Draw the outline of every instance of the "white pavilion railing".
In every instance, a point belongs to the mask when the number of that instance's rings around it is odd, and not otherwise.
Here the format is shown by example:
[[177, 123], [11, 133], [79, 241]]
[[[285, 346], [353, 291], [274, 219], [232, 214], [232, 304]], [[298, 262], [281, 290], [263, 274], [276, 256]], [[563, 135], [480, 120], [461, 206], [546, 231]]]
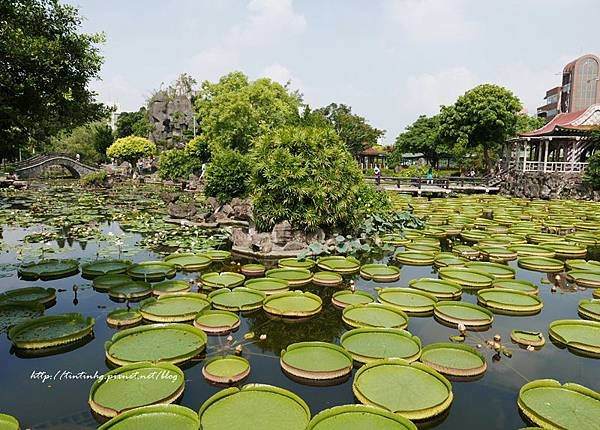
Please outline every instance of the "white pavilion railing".
[[528, 172], [580, 172], [584, 171], [588, 163], [576, 162], [552, 162], [526, 161], [524, 164], [521, 159], [516, 166], [517, 170]]

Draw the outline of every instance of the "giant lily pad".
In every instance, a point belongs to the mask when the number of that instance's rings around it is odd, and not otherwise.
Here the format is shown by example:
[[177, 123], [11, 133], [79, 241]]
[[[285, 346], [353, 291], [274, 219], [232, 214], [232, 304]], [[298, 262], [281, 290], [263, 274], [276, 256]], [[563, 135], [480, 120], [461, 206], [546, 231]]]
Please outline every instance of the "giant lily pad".
[[1, 294], [0, 295], [0, 303], [10, 302], [15, 303], [32, 303], [47, 304], [56, 301], [56, 291], [54, 288], [32, 287], [26, 287], [7, 291]]
[[438, 300], [435, 296], [429, 293], [411, 288], [383, 288], [378, 290], [378, 297], [380, 302], [395, 306], [401, 309], [405, 312], [415, 314], [432, 312], [435, 304]]
[[501, 262], [510, 261], [516, 259], [518, 255], [517, 253], [506, 248], [497, 246], [482, 246], [478, 248], [482, 254], [490, 261], [503, 261]]
[[354, 429], [359, 430], [366, 429], [389, 430], [417, 430], [417, 427], [409, 420], [397, 414], [392, 413], [379, 408], [363, 405], [343, 405], [324, 410], [315, 416], [310, 422], [306, 430], [342, 430]]
[[590, 429], [597, 428], [600, 421], [600, 394], [586, 387], [572, 383], [561, 384], [557, 381], [549, 379], [533, 380], [524, 385], [519, 392], [518, 401], [518, 407], [532, 422], [546, 429], [554, 430], [569, 429]]
[[530, 270], [544, 272], [553, 273], [562, 271], [564, 267], [564, 263], [560, 260], [552, 258], [542, 257], [522, 257], [518, 259], [518, 263], [519, 267]]
[[233, 290], [228, 288], [224, 288], [211, 292], [209, 296], [215, 309], [234, 311], [249, 311], [258, 309], [262, 306], [266, 296], [263, 292], [244, 287], [239, 287]]
[[13, 326], [20, 323], [42, 316], [45, 309], [44, 305], [34, 302], [32, 303], [0, 303], [0, 333], [3, 333]]
[[279, 293], [268, 296], [264, 301], [263, 305], [263, 309], [267, 312], [274, 315], [286, 317], [306, 317], [314, 315], [320, 312], [322, 308], [322, 299], [318, 296], [309, 292], [295, 291], [289, 291], [287, 292]]
[[301, 286], [306, 285], [310, 283], [313, 275], [309, 270], [305, 269], [280, 268], [269, 270], [265, 273], [267, 277], [284, 280], [288, 282], [289, 286]]
[[449, 267], [439, 269], [439, 275], [441, 279], [455, 282], [464, 287], [471, 288], [483, 288], [491, 286], [495, 278], [495, 277], [488, 273], [477, 270], [467, 268]]
[[200, 278], [203, 286], [209, 289], [228, 288], [233, 288], [244, 284], [245, 276], [239, 273], [231, 272], [223, 272], [219, 273], [215, 272], [210, 272], [202, 275]]
[[163, 295], [156, 298], [149, 298], [140, 303], [139, 310], [145, 320], [153, 322], [188, 322], [193, 320], [198, 313], [210, 307], [211, 301], [206, 295], [198, 293], [178, 293], [176, 294]]
[[534, 295], [538, 294], [539, 290], [537, 286], [533, 283], [529, 281], [525, 280], [505, 279], [495, 280], [492, 287], [500, 289], [504, 289], [515, 290], [523, 292], [529, 294]]
[[392, 282], [398, 280], [400, 276], [400, 269], [395, 266], [390, 266], [383, 264], [365, 264], [360, 267], [360, 275], [364, 278], [368, 280], [373, 280], [377, 282]]
[[598, 321], [600, 321], [600, 300], [596, 299], [588, 300], [590, 299], [584, 299], [579, 302], [578, 309], [579, 313], [583, 318]]
[[278, 266], [281, 268], [307, 269], [311, 269], [315, 266], [316, 262], [309, 259], [301, 260], [294, 258], [284, 258], [278, 260]]
[[332, 295], [332, 301], [333, 305], [339, 308], [344, 308], [350, 305], [359, 304], [365, 304], [374, 302], [375, 298], [370, 294], [364, 291], [360, 291], [342, 290], [343, 291], [338, 291]]
[[339, 273], [349, 274], [358, 272], [360, 269], [360, 263], [357, 259], [352, 257], [334, 256], [320, 257], [317, 262], [317, 266], [323, 270], [327, 270]]
[[120, 366], [128, 364], [147, 361], [155, 363], [161, 361], [177, 364], [185, 362], [199, 354], [204, 350], [208, 339], [206, 334], [202, 330], [186, 324], [176, 323], [172, 324], [155, 324], [126, 329], [115, 334], [110, 341], [105, 342], [105, 351], [107, 359], [114, 364]]
[[561, 257], [574, 258], [581, 257], [585, 257], [587, 253], [587, 247], [584, 245], [579, 245], [573, 242], [559, 241], [555, 242], [545, 242], [543, 246], [551, 249], [555, 251], [557, 257]]
[[18, 269], [18, 274], [24, 278], [33, 280], [38, 279], [57, 279], [71, 276], [79, 272], [79, 265], [77, 261], [71, 260], [62, 260], [50, 259], [48, 260], [42, 260], [36, 263], [22, 264]]
[[312, 283], [319, 286], [336, 286], [340, 285], [343, 281], [343, 277], [339, 273], [328, 271], [320, 271], [313, 274]]
[[191, 286], [188, 282], [180, 280], [167, 280], [154, 284], [152, 287], [152, 293], [157, 296], [167, 295], [181, 293], [189, 292], [191, 290]]
[[18, 420], [15, 418], [9, 415], [0, 413], [0, 429], [3, 430], [20, 430], [20, 426]]
[[223, 250], [207, 249], [208, 250], [203, 250], [201, 251], [202, 255], [204, 255], [208, 256], [211, 260], [216, 261], [224, 261], [230, 258], [231, 258], [231, 252]]
[[246, 276], [261, 276], [264, 274], [265, 270], [265, 266], [263, 264], [253, 263], [249, 263], [251, 264], [246, 264], [242, 266], [241, 265], [240, 272]]
[[360, 304], [348, 306], [342, 311], [342, 319], [345, 323], [354, 328], [367, 327], [373, 327], [396, 328], [405, 329], [408, 325], [408, 317], [403, 311], [396, 307], [385, 304], [374, 303], [368, 304]]
[[260, 291], [267, 295], [288, 291], [289, 287], [288, 281], [282, 279], [272, 278], [256, 278], [245, 281], [244, 286], [247, 288], [255, 290]]
[[409, 282], [409, 287], [421, 291], [434, 295], [437, 298], [441, 300], [454, 300], [460, 298], [462, 291], [461, 285], [456, 282], [447, 280], [443, 280], [432, 278], [423, 278], [419, 279], [414, 279]]
[[542, 347], [545, 343], [545, 339], [542, 333], [540, 332], [521, 330], [513, 330], [511, 333], [511, 340], [516, 343], [523, 346]]
[[588, 260], [588, 261], [581, 259], [570, 259], [565, 262], [566, 266], [569, 270], [584, 271], [600, 272], [600, 262], [593, 260]]
[[182, 406], [170, 404], [165, 405], [161, 404], [136, 408], [125, 412], [113, 418], [109, 421], [99, 427], [98, 430], [134, 430], [138, 429], [151, 430], [176, 429], [179, 430], [198, 430], [200, 425], [198, 416], [194, 411]]
[[304, 401], [292, 392], [273, 386], [257, 384], [249, 384], [240, 389], [232, 387], [221, 391], [209, 398], [199, 410], [199, 414], [202, 430], [246, 430], [250, 429], [273, 430], [305, 430], [310, 418], [310, 410]]
[[85, 317], [77, 313], [67, 313], [65, 314], [39, 317], [16, 325], [9, 329], [8, 335], [14, 346], [21, 349], [38, 349], [59, 346], [77, 341], [85, 337], [91, 333], [93, 329], [95, 321], [90, 317]]
[[405, 251], [401, 251], [394, 254], [395, 260], [405, 265], [424, 266], [433, 264], [435, 257], [435, 253], [431, 252]]
[[462, 266], [469, 261], [465, 258], [451, 253], [443, 252], [445, 253], [440, 253], [435, 256], [434, 261], [434, 265], [437, 267], [458, 266]]
[[92, 284], [94, 289], [101, 291], [108, 291], [111, 287], [124, 284], [133, 280], [127, 275], [123, 274], [108, 274], [99, 276], [94, 279]]
[[543, 304], [541, 300], [536, 296], [521, 291], [504, 289], [491, 288], [478, 291], [477, 296], [478, 303], [499, 313], [518, 315], [532, 315], [541, 311]]
[[449, 408], [453, 400], [452, 387], [449, 381], [435, 370], [423, 364], [416, 362], [410, 363], [401, 359], [384, 359], [369, 363], [359, 369], [356, 373], [352, 387], [356, 397], [361, 403], [382, 408], [410, 419], [426, 419], [440, 414]]
[[486, 370], [487, 366], [485, 357], [474, 348], [466, 345], [451, 343], [433, 343], [424, 347], [421, 354], [420, 361], [432, 368], [443, 374], [460, 377], [473, 377], [483, 374]]
[[553, 249], [538, 245], [530, 244], [521, 244], [517, 245], [513, 245], [508, 247], [510, 251], [516, 252], [519, 257], [540, 257], [553, 258], [556, 254]]
[[131, 263], [129, 261], [121, 260], [97, 260], [99, 261], [92, 262], [82, 266], [82, 275], [90, 278], [110, 274], [121, 274], [126, 273]]
[[401, 358], [411, 362], [417, 360], [421, 353], [421, 342], [419, 338], [405, 330], [392, 328], [357, 328], [349, 331], [343, 334], [340, 340], [342, 346], [349, 351], [355, 361], [359, 363], [367, 363], [385, 358]]
[[198, 314], [194, 320], [194, 325], [210, 335], [215, 335], [226, 334], [238, 328], [240, 324], [240, 319], [238, 315], [229, 311], [215, 310], [204, 310]]
[[441, 301], [436, 304], [434, 308], [434, 316], [440, 320], [453, 326], [458, 326], [459, 324], [463, 324], [467, 327], [474, 328], [478, 328], [490, 326], [493, 321], [493, 314], [488, 310], [482, 307], [470, 303], [462, 302]]
[[212, 262], [211, 258], [207, 255], [191, 253], [176, 253], [168, 256], [164, 258], [164, 261], [175, 266], [178, 269], [188, 271], [198, 271], [203, 269], [209, 266]]
[[340, 346], [324, 342], [298, 342], [290, 345], [281, 352], [280, 363], [283, 370], [287, 373], [302, 379], [321, 380], [328, 380], [341, 378], [351, 373], [353, 365], [353, 359], [349, 352]]
[[94, 382], [90, 392], [88, 402], [93, 411], [105, 417], [112, 417], [131, 409], [156, 404], [168, 404], [174, 402], [183, 392], [185, 384], [185, 377], [182, 371], [171, 363], [157, 363], [141, 362], [114, 369]]
[[495, 263], [489, 262], [470, 262], [464, 265], [468, 268], [476, 270], [492, 275], [496, 279], [507, 279], [514, 278], [516, 271], [511, 267], [504, 264]]
[[246, 378], [250, 372], [250, 363], [244, 358], [239, 356], [230, 355], [226, 356], [214, 357], [206, 362], [202, 370], [203, 376], [209, 381], [218, 384], [234, 384]]
[[578, 270], [573, 270], [568, 272], [567, 273], [567, 279], [572, 282], [574, 282], [578, 285], [583, 287], [596, 288], [600, 288], [600, 271]]
[[152, 288], [149, 283], [138, 281], [128, 281], [128, 282], [118, 285], [109, 288], [108, 293], [109, 296], [115, 299], [120, 299], [124, 300], [127, 299], [131, 300], [140, 299], [148, 296], [152, 294]]
[[173, 277], [176, 273], [176, 268], [172, 264], [160, 261], [148, 261], [131, 265], [128, 270], [127, 273], [130, 277], [148, 282], [149, 281], [160, 281], [166, 278]]
[[550, 338], [560, 345], [564, 345], [575, 352], [596, 357], [600, 357], [600, 322], [581, 320], [557, 320], [549, 324], [549, 332]]
[[143, 320], [141, 313], [136, 309], [116, 309], [107, 314], [107, 323], [114, 327], [118, 327], [131, 326], [139, 323]]

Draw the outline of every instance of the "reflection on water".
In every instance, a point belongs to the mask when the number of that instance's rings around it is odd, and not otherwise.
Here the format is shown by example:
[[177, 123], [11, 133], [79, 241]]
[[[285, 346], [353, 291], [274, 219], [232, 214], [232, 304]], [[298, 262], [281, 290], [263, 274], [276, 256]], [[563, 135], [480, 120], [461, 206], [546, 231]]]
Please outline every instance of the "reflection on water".
[[[539, 296], [544, 302], [544, 309], [537, 315], [522, 317], [496, 315], [492, 328], [484, 332], [469, 332], [466, 343], [480, 348], [488, 361], [488, 370], [479, 380], [453, 381], [454, 401], [448, 413], [432, 422], [420, 423], [419, 428], [454, 429], [515, 429], [525, 425], [516, 405], [517, 394], [521, 386], [528, 381], [540, 378], [553, 378], [563, 382], [575, 382], [596, 390], [600, 389], [599, 360], [578, 356], [549, 342], [541, 350], [530, 352], [510, 342], [510, 333], [514, 328], [543, 332], [547, 339], [547, 325], [555, 319], [577, 318], [578, 300], [591, 297], [591, 290], [571, 287], [562, 279], [554, 292], [545, 274], [524, 270], [511, 261], [510, 266], [517, 270], [517, 278], [530, 280], [540, 288]], [[0, 291], [34, 285], [57, 288], [57, 302], [45, 314], [76, 312], [97, 318], [93, 337], [61, 350], [59, 355], [33, 356], [14, 351], [5, 335], [0, 339], [0, 378], [3, 388], [0, 392], [0, 411], [14, 415], [20, 419], [23, 428], [44, 429], [93, 429], [98, 425], [86, 404], [92, 380], [72, 378], [48, 380], [44, 383], [30, 376], [36, 371], [55, 376], [65, 369], [73, 373], [104, 373], [108, 370], [104, 355], [104, 342], [117, 331], [106, 324], [106, 314], [116, 308], [126, 308], [126, 304], [111, 302], [106, 293], [94, 291], [89, 282], [77, 275], [65, 279], [29, 282], [17, 278], [13, 269], [1, 282]], [[336, 342], [347, 329], [341, 322], [341, 311], [331, 306], [330, 297], [338, 289], [310, 286], [303, 289], [322, 296], [324, 305], [322, 312], [310, 319], [301, 321], [287, 321], [270, 317], [261, 310], [243, 315], [241, 328], [232, 335], [235, 340], [228, 342], [225, 336], [210, 336], [206, 355], [233, 353], [236, 346], [242, 345], [243, 353], [253, 366], [246, 383], [266, 383], [289, 389], [307, 401], [313, 414], [332, 406], [355, 402], [351, 387], [353, 376], [332, 386], [312, 386], [293, 381], [284, 374], [279, 365], [279, 352], [293, 342], [309, 340]], [[186, 388], [180, 403], [196, 411], [209, 396], [221, 389], [206, 382], [201, 375], [202, 356], [185, 366]], [[437, 322], [431, 316], [410, 316], [408, 330], [421, 338], [423, 344], [444, 341], [458, 332]], [[436, 277], [435, 269], [427, 267], [402, 266], [400, 281], [382, 284], [354, 277], [357, 289], [376, 294], [375, 288], [385, 286], [406, 287], [411, 278]], [[103, 245], [91, 240], [85, 245], [75, 240], [55, 242], [50, 246], [63, 249], [60, 258], [94, 259]], [[484, 346], [496, 334], [500, 335], [503, 343], [512, 353], [512, 358], [497, 354]], [[26, 229], [5, 226], [3, 244], [15, 243], [26, 235]], [[9, 247], [0, 257], [0, 263], [15, 263], [17, 251]], [[137, 261], [161, 258], [151, 252], [143, 250], [130, 258]], [[102, 232], [121, 233], [118, 222], [100, 224]], [[474, 291], [465, 291], [462, 301], [477, 303]], [[206, 270], [234, 269], [238, 266], [219, 263]], [[176, 279], [194, 279], [198, 273], [177, 273]], [[243, 339], [247, 332], [256, 333], [252, 340]], [[267, 339], [261, 341], [259, 336], [265, 334]], [[131, 241], [140, 237], [133, 235]]]

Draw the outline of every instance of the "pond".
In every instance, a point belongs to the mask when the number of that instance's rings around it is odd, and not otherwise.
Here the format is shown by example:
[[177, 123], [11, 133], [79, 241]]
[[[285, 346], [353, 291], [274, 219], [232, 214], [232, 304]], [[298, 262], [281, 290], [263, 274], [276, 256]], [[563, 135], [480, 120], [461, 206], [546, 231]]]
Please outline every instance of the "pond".
[[[35, 191], [3, 193], [0, 217], [2, 228], [1, 281], [0, 292], [33, 286], [57, 289], [56, 301], [45, 311], [46, 315], [76, 312], [96, 319], [92, 337], [52, 355], [32, 354], [15, 350], [4, 332], [0, 339], [0, 412], [18, 417], [22, 428], [43, 429], [95, 429], [99, 424], [88, 406], [88, 395], [95, 378], [111, 369], [105, 358], [105, 344], [118, 330], [107, 325], [106, 316], [111, 310], [127, 306], [92, 288], [91, 281], [78, 274], [59, 279], [30, 281], [18, 277], [16, 268], [20, 263], [41, 258], [78, 259], [81, 263], [103, 258], [122, 258], [137, 262], [164, 259], [166, 241], [189, 243], [185, 248], [223, 247], [224, 235], [219, 232], [193, 232], [176, 239], [155, 235], [157, 229], [173, 230], [162, 222], [163, 205], [154, 189], [142, 188], [128, 192], [83, 192], [75, 186], [55, 184]], [[577, 355], [550, 342], [547, 326], [557, 319], [581, 319], [577, 312], [579, 300], [592, 298], [592, 289], [580, 287], [560, 279], [558, 288], [553, 288], [554, 275], [522, 268], [513, 260], [507, 264], [516, 271], [516, 279], [529, 280], [538, 287], [543, 309], [537, 314], [525, 316], [494, 314], [493, 326], [481, 331], [467, 331], [465, 344], [476, 347], [486, 360], [488, 369], [481, 377], [468, 379], [450, 378], [454, 399], [448, 411], [432, 420], [417, 423], [419, 428], [454, 429], [517, 429], [528, 425], [519, 412], [517, 399], [520, 388], [529, 381], [548, 378], [580, 384], [596, 391], [600, 390], [599, 359]], [[438, 278], [438, 270], [433, 265], [416, 266], [399, 263], [390, 255], [365, 258], [362, 263], [386, 263], [400, 268], [400, 279], [381, 283], [364, 279], [357, 274], [345, 275], [343, 286], [335, 287], [309, 285], [296, 288], [314, 293], [323, 299], [323, 308], [317, 315], [297, 321], [282, 321], [270, 317], [261, 309], [241, 314], [241, 326], [230, 336], [208, 336], [207, 352], [181, 367], [185, 375], [185, 390], [179, 403], [196, 411], [208, 398], [223, 388], [207, 383], [202, 373], [203, 363], [210, 357], [235, 353], [236, 347], [242, 346], [242, 354], [250, 363], [251, 371], [244, 383], [264, 383], [287, 389], [298, 395], [309, 405], [312, 415], [333, 406], [357, 403], [352, 388], [356, 367], [349, 377], [330, 386], [301, 383], [286, 375], [280, 367], [280, 352], [296, 341], [322, 341], [339, 344], [340, 338], [348, 329], [342, 321], [342, 311], [331, 304], [331, 296], [354, 281], [356, 290], [368, 292], [377, 297], [377, 289], [384, 287], [407, 287], [410, 280], [426, 277]], [[410, 315], [407, 330], [420, 338], [423, 345], [447, 341], [459, 331], [438, 322], [432, 315], [420, 316]], [[510, 342], [510, 333], [516, 329], [542, 332], [547, 339], [544, 347], [531, 351]], [[239, 263], [251, 262], [234, 256], [232, 260], [214, 263], [199, 272], [178, 272], [174, 278], [188, 281], [208, 272], [239, 271]], [[493, 197], [478, 203], [472, 196], [454, 207], [470, 216], [489, 207]], [[417, 215], [430, 209], [435, 203], [409, 198], [398, 200], [399, 207], [410, 201]], [[499, 354], [486, 344], [498, 334], [507, 354]], [[476, 290], [464, 289], [462, 302], [477, 304]], [[443, 213], [434, 213], [433, 229]], [[541, 202], [535, 210], [542, 210], [549, 202]], [[587, 210], [599, 210], [599, 206], [588, 204]], [[509, 199], [503, 199], [502, 208], [508, 207]], [[582, 216], [571, 210], [566, 216]], [[253, 339], [247, 339], [249, 331], [255, 334]], [[477, 228], [485, 231], [485, 222]], [[597, 252], [590, 247], [592, 257]], [[444, 249], [450, 244], [443, 240]]]

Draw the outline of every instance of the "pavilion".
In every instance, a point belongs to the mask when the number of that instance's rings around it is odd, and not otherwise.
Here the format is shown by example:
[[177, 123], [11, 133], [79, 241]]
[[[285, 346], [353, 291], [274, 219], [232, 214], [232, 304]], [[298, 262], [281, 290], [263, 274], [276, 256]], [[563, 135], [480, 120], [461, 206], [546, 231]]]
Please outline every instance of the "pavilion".
[[503, 160], [505, 169], [527, 172], [582, 172], [587, 165], [586, 161], [596, 148], [592, 141], [587, 137], [590, 130], [600, 127], [600, 104], [595, 104], [583, 111], [564, 113], [560, 113], [544, 126], [539, 129], [524, 133], [515, 138], [508, 140], [505, 149]]

